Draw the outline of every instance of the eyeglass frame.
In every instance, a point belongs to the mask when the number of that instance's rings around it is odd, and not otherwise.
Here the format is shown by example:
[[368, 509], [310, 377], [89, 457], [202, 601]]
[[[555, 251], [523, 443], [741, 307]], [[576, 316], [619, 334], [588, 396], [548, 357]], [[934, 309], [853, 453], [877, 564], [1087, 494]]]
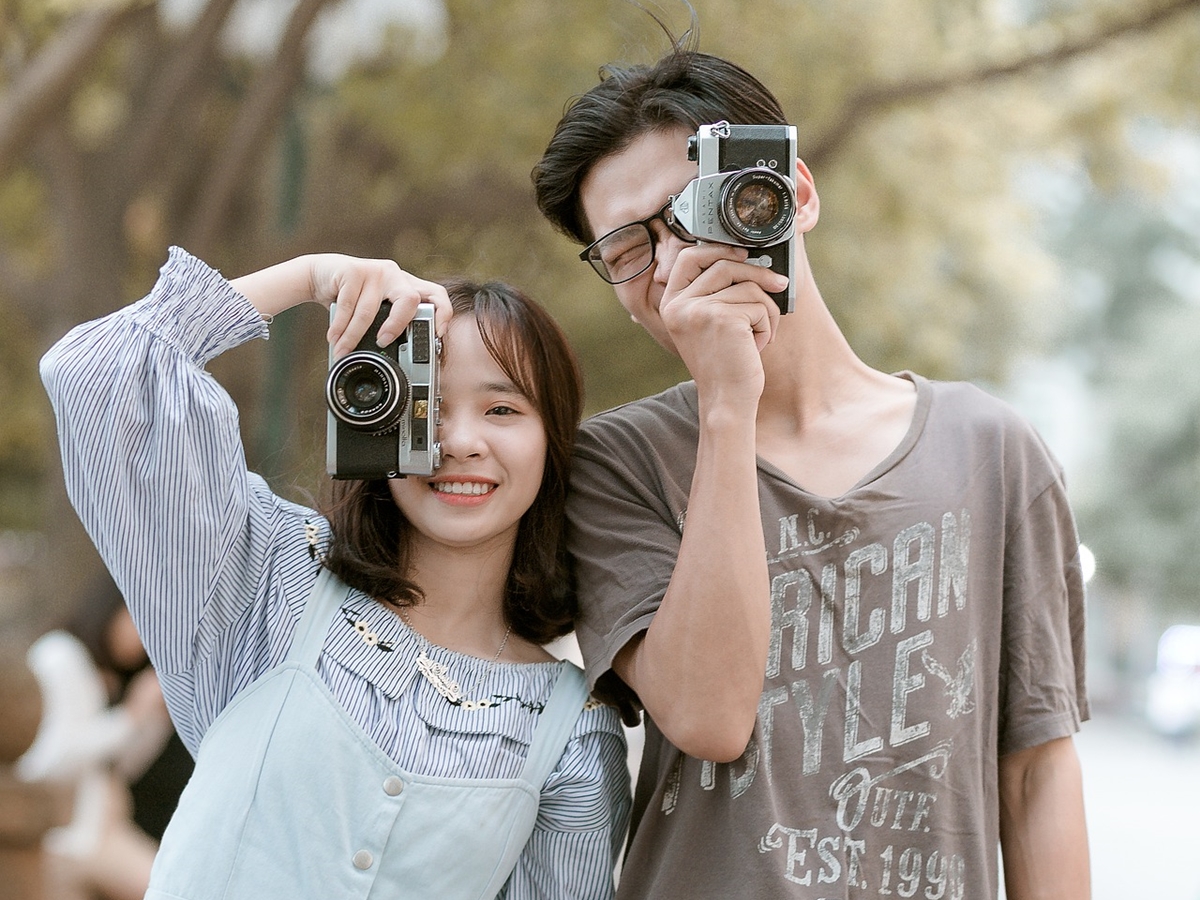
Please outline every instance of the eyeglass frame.
[[[623, 284], [640, 276], [650, 269], [655, 260], [657, 245], [659, 239], [651, 225], [654, 221], [661, 221], [673, 235], [687, 243], [694, 244], [700, 242], [679, 225], [670, 214], [676, 196], [670, 196], [662, 207], [652, 215], [640, 220], [630, 222], [611, 230], [592, 242], [580, 252], [579, 259], [585, 262], [607, 283], [613, 285]], [[636, 226], [642, 226], [649, 236], [650, 256], [645, 266], [634, 274], [616, 281], [611, 281], [608, 276], [597, 267], [598, 263], [607, 270], [607, 266], [598, 258], [593, 258], [590, 254], [609, 238], [620, 232]]]

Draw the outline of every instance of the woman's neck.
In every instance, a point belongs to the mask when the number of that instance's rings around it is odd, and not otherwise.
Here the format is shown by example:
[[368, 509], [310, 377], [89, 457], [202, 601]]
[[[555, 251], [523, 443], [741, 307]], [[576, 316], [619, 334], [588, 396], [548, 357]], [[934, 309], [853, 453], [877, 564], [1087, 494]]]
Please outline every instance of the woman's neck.
[[470, 549], [447, 547], [425, 542], [418, 538], [411, 558], [410, 577], [422, 591], [425, 600], [405, 612], [411, 626], [433, 643], [461, 652], [486, 658], [494, 656], [508, 630], [503, 608], [504, 593], [513, 553], [512, 541]]

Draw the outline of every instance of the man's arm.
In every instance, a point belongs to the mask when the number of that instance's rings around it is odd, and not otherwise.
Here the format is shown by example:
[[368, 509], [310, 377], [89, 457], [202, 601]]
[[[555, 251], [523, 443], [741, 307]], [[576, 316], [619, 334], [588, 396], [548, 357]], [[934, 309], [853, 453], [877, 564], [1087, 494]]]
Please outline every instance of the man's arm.
[[725, 430], [701, 428], [696, 467], [679, 554], [666, 594], [647, 632], [631, 641], [613, 660], [613, 670], [632, 687], [662, 733], [685, 754], [724, 763], [739, 758], [752, 734], [763, 683], [770, 625], [769, 584], [758, 496], [752, 419]]
[[765, 379], [760, 354], [774, 331], [779, 311], [765, 291], [780, 288], [781, 275], [729, 258], [729, 248], [702, 245], [681, 251], [672, 268], [660, 311], [675, 348], [695, 381], [699, 410], [699, 437], [696, 463], [679, 554], [664, 598], [648, 631], [625, 647], [614, 659], [613, 669], [635, 691], [663, 734], [684, 753], [704, 759], [725, 763], [740, 757], [752, 734], [762, 690], [770, 631], [770, 587], [758, 494], [757, 453], [757, 408]]
[[1009, 900], [1088, 900], [1091, 896], [1089, 856], [1083, 802], [1081, 769], [1072, 738], [1065, 737], [1001, 757], [999, 764], [1000, 833], [1006, 892]]

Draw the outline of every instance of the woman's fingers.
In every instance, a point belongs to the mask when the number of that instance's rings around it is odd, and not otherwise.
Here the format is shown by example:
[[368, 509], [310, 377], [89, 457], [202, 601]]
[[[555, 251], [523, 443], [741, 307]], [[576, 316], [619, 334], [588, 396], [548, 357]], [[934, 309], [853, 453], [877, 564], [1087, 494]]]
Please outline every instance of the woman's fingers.
[[386, 346], [398, 338], [412, 319], [420, 302], [431, 303], [435, 308], [435, 325], [441, 334], [453, 312], [447, 293], [441, 285], [420, 278], [402, 269], [392, 260], [365, 260], [348, 257], [337, 257], [327, 275], [329, 286], [327, 290], [335, 305], [327, 338], [333, 347], [335, 357], [339, 357], [356, 348], [374, 324], [380, 308], [386, 300], [392, 304], [389, 314], [381, 325], [376, 340], [378, 346]]

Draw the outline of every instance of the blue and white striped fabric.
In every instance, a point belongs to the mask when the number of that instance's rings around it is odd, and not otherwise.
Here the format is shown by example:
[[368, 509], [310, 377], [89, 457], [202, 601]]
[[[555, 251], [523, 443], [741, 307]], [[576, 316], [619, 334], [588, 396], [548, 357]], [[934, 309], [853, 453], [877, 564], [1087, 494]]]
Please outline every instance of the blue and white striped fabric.
[[[174, 247], [149, 296], [109, 316], [77, 327], [50, 350], [42, 360], [42, 376], [55, 409], [69, 495], [129, 604], [157, 671], [179, 733], [194, 754], [208, 726], [236, 694], [283, 660], [319, 568], [306, 537], [306, 526], [325, 544], [329, 524], [314, 511], [274, 495], [262, 479], [246, 470], [235, 405], [203, 367], [222, 351], [269, 332], [261, 316], [219, 273]], [[386, 607], [354, 591], [343, 615], [332, 622], [317, 670], [341, 705], [390, 758], [413, 773], [486, 778], [512, 777], [519, 770], [532, 738], [537, 706], [549, 697], [560, 663], [495, 665], [426, 643]], [[583, 711], [560, 762], [543, 788], [537, 826], [505, 893], [508, 898], [602, 898], [612, 893], [612, 871], [628, 819], [629, 790], [624, 737], [615, 711], [603, 706]], [[513, 698], [487, 709], [469, 710], [449, 704], [414, 667], [421, 648], [472, 695]]]

